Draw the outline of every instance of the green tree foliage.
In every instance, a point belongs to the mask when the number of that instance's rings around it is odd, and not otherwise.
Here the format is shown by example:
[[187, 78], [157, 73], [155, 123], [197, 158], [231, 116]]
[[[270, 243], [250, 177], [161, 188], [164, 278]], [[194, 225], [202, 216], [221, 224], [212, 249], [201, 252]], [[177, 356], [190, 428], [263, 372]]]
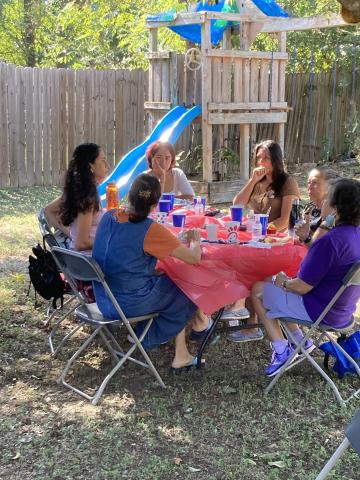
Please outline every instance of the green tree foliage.
[[[0, 59], [20, 65], [53, 67], [98, 68], [147, 68], [147, 63], [145, 55], [148, 47], [148, 32], [145, 26], [146, 15], [172, 9], [183, 10], [192, 2], [185, 0], [82, 0], [0, 0]], [[353, 46], [359, 39], [359, 27], [348, 27], [288, 33], [288, 48], [290, 55], [289, 70], [308, 71], [313, 61], [315, 71], [331, 69], [338, 51], [338, 61], [349, 69], [353, 58]], [[339, 3], [335, 0], [279, 0], [280, 4], [293, 16], [300, 17], [339, 12]], [[180, 38], [168, 29], [159, 29], [160, 47], [183, 52], [185, 47]], [[276, 46], [272, 37], [268, 35], [259, 35], [252, 48], [262, 50], [271, 50]]]

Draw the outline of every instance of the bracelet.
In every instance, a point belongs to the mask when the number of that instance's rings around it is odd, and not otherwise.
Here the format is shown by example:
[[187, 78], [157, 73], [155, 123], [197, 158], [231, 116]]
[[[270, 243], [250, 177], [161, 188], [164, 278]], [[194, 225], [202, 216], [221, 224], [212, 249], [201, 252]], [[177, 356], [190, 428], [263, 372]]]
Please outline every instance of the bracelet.
[[275, 284], [277, 275], [276, 274], [272, 276], [271, 279], [272, 284]]

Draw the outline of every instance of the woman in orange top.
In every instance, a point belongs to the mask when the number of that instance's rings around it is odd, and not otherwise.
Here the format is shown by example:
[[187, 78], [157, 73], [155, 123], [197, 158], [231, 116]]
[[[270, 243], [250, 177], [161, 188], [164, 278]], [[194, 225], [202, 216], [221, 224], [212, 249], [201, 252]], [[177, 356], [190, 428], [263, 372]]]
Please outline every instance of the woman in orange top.
[[[197, 308], [189, 298], [165, 275], [158, 275], [155, 270], [157, 260], [170, 255], [190, 264], [196, 264], [200, 262], [201, 255], [199, 231], [189, 231], [190, 248], [186, 247], [168, 230], [148, 217], [151, 210], [157, 205], [161, 195], [161, 187], [157, 178], [148, 174], [143, 174], [136, 178], [129, 191], [129, 211], [109, 211], [103, 216], [96, 234], [93, 250], [93, 256], [102, 268], [110, 288], [125, 314], [132, 317], [154, 312], [160, 313], [154, 320], [142, 342], [145, 349], [151, 349], [175, 337], [175, 356], [172, 363], [172, 370], [177, 371], [193, 367], [198, 360], [188, 352], [185, 340], [185, 326], [189, 323]], [[117, 313], [101, 285], [94, 283], [96, 301], [100, 310], [106, 318], [117, 318]], [[206, 330], [209, 326], [207, 317], [196, 318], [193, 328], [196, 333]], [[141, 335], [143, 328], [143, 321], [137, 326], [137, 334]]]

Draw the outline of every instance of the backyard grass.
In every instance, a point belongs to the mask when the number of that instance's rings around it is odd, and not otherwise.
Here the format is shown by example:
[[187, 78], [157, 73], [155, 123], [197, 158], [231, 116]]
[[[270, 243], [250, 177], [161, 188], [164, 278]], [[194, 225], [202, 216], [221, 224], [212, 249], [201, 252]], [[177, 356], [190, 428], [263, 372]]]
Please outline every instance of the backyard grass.
[[[313, 479], [342, 439], [343, 429], [359, 406], [359, 401], [353, 401], [345, 411], [339, 408], [327, 386], [310, 366], [303, 364], [293, 369], [267, 397], [262, 393], [267, 381], [263, 375], [263, 368], [269, 357], [268, 341], [236, 345], [229, 342], [223, 337], [206, 352], [206, 369], [174, 378], [168, 371], [172, 353], [172, 346], [163, 346], [150, 354], [168, 386], [166, 390], [161, 389], [147, 372], [132, 365], [126, 370], [120, 370], [106, 390], [98, 406], [94, 407], [58, 385], [56, 381], [65, 361], [78, 343], [77, 339], [70, 341], [59, 358], [50, 358], [47, 342], [47, 332], [43, 325], [45, 302], [35, 309], [33, 294], [28, 297], [27, 259], [32, 245], [40, 239], [35, 212], [58, 194], [55, 188], [29, 188], [25, 189], [0, 190], [0, 422], [0, 478], [5, 480], [126, 479], [184, 479], [251, 480]], [[100, 377], [99, 370], [110, 365], [100, 346], [88, 353], [75, 374], [75, 381], [96, 384]], [[350, 448], [328, 479], [359, 480], [360, 460]], [[343, 391], [356, 384], [354, 378], [349, 378], [341, 382]]]

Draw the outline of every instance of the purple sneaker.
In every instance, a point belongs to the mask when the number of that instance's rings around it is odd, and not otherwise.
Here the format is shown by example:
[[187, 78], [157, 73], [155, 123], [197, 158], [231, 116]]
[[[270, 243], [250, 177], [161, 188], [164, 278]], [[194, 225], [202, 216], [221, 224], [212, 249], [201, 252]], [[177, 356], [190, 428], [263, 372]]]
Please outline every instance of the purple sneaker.
[[[271, 377], [277, 374], [281, 367], [282, 367], [289, 357], [293, 352], [292, 348], [288, 345], [287, 345], [285, 349], [282, 353], [277, 353], [274, 349], [272, 356], [270, 364], [265, 368], [265, 372], [266, 376]], [[297, 357], [297, 355], [293, 358], [291, 364]], [[291, 363], [289, 366], [290, 367]]]
[[[316, 345], [309, 339], [307, 339], [304, 346], [307, 353], [311, 353], [316, 347]], [[296, 349], [296, 345], [292, 343], [291, 342], [291, 347], [294, 351]], [[300, 350], [298, 353], [299, 356], [302, 356], [303, 354]]]

